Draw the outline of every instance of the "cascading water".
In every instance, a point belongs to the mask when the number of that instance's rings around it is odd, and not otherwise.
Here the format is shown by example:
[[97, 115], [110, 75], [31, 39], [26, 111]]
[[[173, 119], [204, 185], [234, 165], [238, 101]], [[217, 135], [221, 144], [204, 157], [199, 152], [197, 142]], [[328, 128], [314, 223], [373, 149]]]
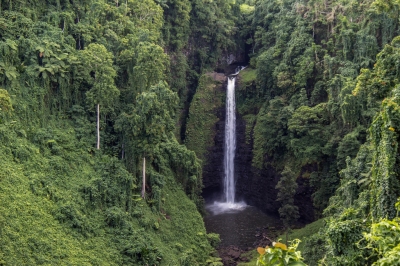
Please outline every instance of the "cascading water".
[[235, 173], [234, 162], [236, 147], [236, 113], [235, 92], [235, 88], [236, 76], [243, 67], [239, 67], [236, 71], [236, 73], [228, 77], [226, 104], [225, 138], [224, 157], [224, 193], [223, 197], [224, 201], [220, 202], [215, 202], [211, 205], [207, 206], [207, 210], [208, 209], [215, 214], [226, 212], [235, 211], [244, 209], [247, 205], [243, 202], [235, 202]]
[[224, 192], [225, 202], [231, 204], [235, 204], [235, 185], [234, 166], [234, 162], [236, 147], [236, 118], [235, 89], [235, 85], [236, 77], [229, 77], [228, 80], [226, 102], [226, 112], [225, 135], [224, 160]]
[[253, 246], [259, 233], [259, 229], [267, 226], [279, 226], [280, 222], [274, 218], [262, 212], [256, 208], [245, 204], [244, 202], [238, 202], [235, 198], [235, 168], [234, 164], [236, 145], [236, 126], [235, 93], [235, 86], [236, 76], [242, 68], [238, 68], [236, 73], [228, 77], [227, 87], [226, 106], [225, 136], [224, 159], [224, 178], [223, 182], [224, 188], [223, 194], [220, 201], [214, 202], [210, 205], [206, 205], [206, 209], [211, 212], [203, 218], [208, 232], [219, 233], [221, 241], [220, 247], [238, 246], [243, 249]]

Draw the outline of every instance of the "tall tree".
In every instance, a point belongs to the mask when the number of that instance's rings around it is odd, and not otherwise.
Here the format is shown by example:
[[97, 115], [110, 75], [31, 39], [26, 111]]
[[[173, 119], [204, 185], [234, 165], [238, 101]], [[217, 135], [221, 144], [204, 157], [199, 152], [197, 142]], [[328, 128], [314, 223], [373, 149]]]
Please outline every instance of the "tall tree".
[[286, 165], [281, 174], [282, 176], [277, 185], [276, 188], [278, 190], [277, 201], [281, 202], [281, 207], [279, 208], [279, 212], [281, 219], [284, 224], [285, 228], [289, 229], [292, 224], [299, 218], [299, 214], [298, 207], [294, 203], [294, 197], [296, 190], [298, 186], [296, 182], [296, 174]]
[[114, 80], [116, 76], [116, 72], [112, 65], [113, 63], [113, 56], [103, 45], [94, 43], [89, 45], [86, 49], [81, 52], [81, 55], [84, 63], [83, 67], [85, 72], [88, 83], [91, 85], [91, 89], [86, 94], [86, 98], [89, 105], [96, 106], [97, 120], [97, 149], [100, 149], [100, 106], [104, 107], [106, 112], [113, 108], [112, 107], [116, 99], [119, 95], [119, 91], [115, 85]]
[[136, 98], [136, 105], [130, 105], [129, 114], [122, 113], [116, 124], [116, 129], [124, 133], [127, 143], [127, 149], [132, 152], [126, 157], [134, 161], [134, 168], [139, 162], [139, 158], [146, 157], [150, 166], [155, 155], [159, 150], [159, 146], [169, 138], [174, 128], [174, 118], [176, 105], [178, 101], [177, 95], [168, 88], [165, 83], [161, 82], [157, 85], [152, 87], [147, 91], [141, 92]]

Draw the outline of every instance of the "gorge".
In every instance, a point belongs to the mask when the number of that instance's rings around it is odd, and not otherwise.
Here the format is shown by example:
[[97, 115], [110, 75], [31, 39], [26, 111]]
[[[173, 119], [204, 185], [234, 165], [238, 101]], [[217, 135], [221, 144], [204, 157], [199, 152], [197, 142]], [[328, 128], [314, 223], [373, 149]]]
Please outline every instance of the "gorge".
[[[274, 228], [279, 225], [276, 217], [267, 215], [256, 208], [248, 205], [243, 201], [238, 202], [236, 199], [236, 179], [239, 171], [235, 171], [235, 157], [240, 157], [241, 154], [236, 155], [236, 141], [237, 137], [236, 130], [236, 106], [235, 95], [236, 77], [244, 67], [238, 66], [233, 74], [227, 76], [224, 85], [226, 85], [226, 95], [225, 108], [226, 114], [225, 118], [224, 139], [224, 149], [223, 160], [220, 160], [223, 165], [224, 173], [221, 181], [223, 189], [221, 195], [217, 196], [223, 200], [218, 201], [204, 197], [207, 203], [205, 207], [209, 214], [204, 218], [207, 231], [211, 233], [219, 233], [221, 241], [220, 247], [222, 254], [224, 249], [236, 247], [245, 250], [254, 246], [258, 239], [257, 234], [260, 235], [259, 231], [268, 228]], [[238, 259], [235, 255], [232, 259]]]
[[[295, 238], [301, 238], [299, 249], [308, 265], [398, 265], [400, 238], [400, 144], [400, 2], [396, 0], [131, 0], [0, 0], [0, 265], [221, 265], [216, 249], [228, 242], [244, 247], [254, 246], [251, 239], [238, 240], [230, 227], [221, 228], [221, 236], [208, 232], [203, 221], [208, 206], [216, 203], [243, 207], [240, 217], [253, 222], [245, 228], [253, 230], [271, 222], [262, 215], [268, 213], [287, 229], [310, 223], [307, 227], [295, 231]], [[219, 225], [234, 221], [232, 208], [214, 217]], [[225, 138], [225, 129], [232, 127], [228, 113], [236, 114], [236, 136]], [[236, 75], [236, 81], [226, 79], [239, 64], [249, 66]], [[227, 146], [237, 148], [224, 157], [226, 138], [235, 141]], [[236, 101], [236, 111], [226, 111], [230, 97]], [[236, 90], [227, 100], [227, 84]]]

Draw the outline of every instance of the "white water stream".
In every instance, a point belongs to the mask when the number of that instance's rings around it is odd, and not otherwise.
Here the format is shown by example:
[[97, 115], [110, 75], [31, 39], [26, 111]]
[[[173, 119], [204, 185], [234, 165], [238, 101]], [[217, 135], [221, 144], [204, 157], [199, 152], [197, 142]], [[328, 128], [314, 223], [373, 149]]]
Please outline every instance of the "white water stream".
[[235, 190], [234, 161], [236, 149], [236, 118], [235, 89], [235, 85], [236, 77], [229, 77], [228, 80], [226, 102], [226, 111], [225, 134], [224, 161], [224, 192], [225, 202], [230, 204], [235, 203]]
[[236, 113], [235, 92], [235, 88], [236, 76], [241, 69], [239, 69], [236, 73], [228, 78], [226, 102], [226, 110], [225, 133], [224, 160], [224, 201], [220, 202], [215, 202], [211, 205], [207, 206], [207, 209], [211, 211], [214, 214], [243, 210], [247, 205], [243, 202], [235, 202], [235, 170], [234, 163], [236, 148]]

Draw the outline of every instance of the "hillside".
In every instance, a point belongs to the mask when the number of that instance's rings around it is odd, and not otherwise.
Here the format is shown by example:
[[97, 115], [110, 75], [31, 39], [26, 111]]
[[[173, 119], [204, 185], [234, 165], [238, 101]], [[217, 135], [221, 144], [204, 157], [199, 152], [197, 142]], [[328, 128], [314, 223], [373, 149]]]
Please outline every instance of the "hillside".
[[[191, 97], [189, 84], [197, 82], [197, 77], [204, 67], [215, 64], [222, 56], [222, 47], [229, 33], [224, 30], [218, 43], [196, 26], [200, 23], [212, 24], [217, 22], [208, 18], [228, 6], [215, 4], [215, 8], [209, 9], [200, 2], [178, 1], [157, 2], [152, 0], [106, 1], [89, 0], [75, 1], [0, 1], [0, 154], [1, 158], [0, 183], [0, 265], [189, 265], [204, 264], [213, 252], [219, 236], [206, 233], [200, 214], [203, 210], [201, 196], [201, 166], [194, 153], [179, 143], [180, 124], [175, 125], [184, 110], [187, 97]], [[194, 49], [188, 54], [189, 38], [196, 38], [201, 33], [205, 41], [197, 41]], [[141, 194], [144, 157], [146, 161], [145, 199]], [[187, 23], [194, 14], [203, 14], [203, 18]], [[201, 51], [212, 47], [215, 53], [205, 56]], [[203, 64], [195, 63], [199, 56], [204, 60]]]
[[399, 20], [400, 2], [396, 0], [53, 0], [0, 1], [0, 265], [204, 265], [215, 261], [218, 236], [206, 232], [201, 216], [204, 212], [204, 196], [221, 190], [219, 158], [223, 150], [224, 100], [224, 79], [221, 73], [230, 74], [236, 65], [249, 65], [239, 74], [236, 93], [238, 122], [237, 193], [242, 198], [266, 212], [279, 215], [285, 228], [318, 220], [319, 231], [309, 235], [298, 233], [303, 241], [301, 247], [306, 262], [311, 265], [397, 265], [399, 260], [400, 234], [399, 217], [400, 175], [399, 171], [400, 85], [400, 43]]

